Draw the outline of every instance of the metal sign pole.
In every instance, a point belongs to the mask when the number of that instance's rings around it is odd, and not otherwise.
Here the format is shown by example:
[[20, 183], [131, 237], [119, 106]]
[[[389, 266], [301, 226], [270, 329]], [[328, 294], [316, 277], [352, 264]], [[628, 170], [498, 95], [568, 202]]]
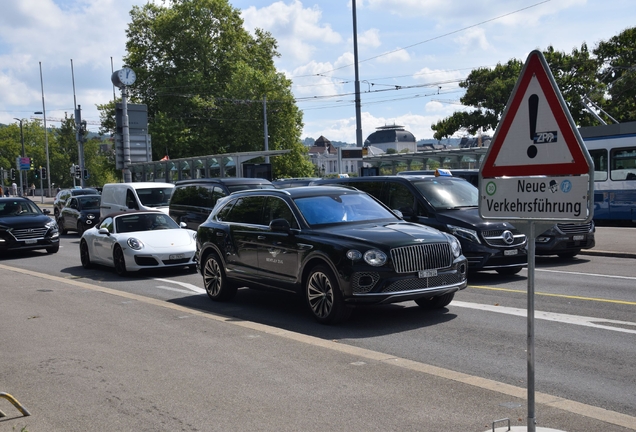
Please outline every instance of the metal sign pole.
[[528, 246], [528, 267], [527, 290], [527, 387], [528, 409], [527, 427], [528, 432], [536, 432], [535, 404], [535, 364], [534, 323], [535, 325], [534, 314], [535, 309], [534, 302], [535, 250], [535, 221], [529, 221]]

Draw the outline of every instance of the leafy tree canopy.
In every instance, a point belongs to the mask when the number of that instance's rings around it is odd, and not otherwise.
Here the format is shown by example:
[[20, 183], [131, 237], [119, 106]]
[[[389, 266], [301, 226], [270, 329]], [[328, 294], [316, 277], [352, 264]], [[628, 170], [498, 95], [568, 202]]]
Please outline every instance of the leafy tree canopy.
[[[153, 142], [153, 160], [161, 159], [167, 152], [172, 159], [204, 155], [264, 150], [265, 110], [267, 118], [268, 142], [270, 150], [291, 149], [296, 161], [288, 163], [290, 167], [303, 168], [304, 155], [296, 148], [302, 129], [302, 115], [295, 104], [290, 81], [275, 69], [274, 60], [278, 55], [276, 40], [267, 32], [258, 29], [252, 37], [244, 28], [239, 10], [232, 7], [227, 0], [167, 0], [162, 3], [152, 3], [133, 7], [127, 37], [125, 63], [137, 73], [137, 81], [130, 89], [132, 102], [146, 104], [148, 108], [149, 129]], [[102, 105], [104, 119], [113, 115], [112, 106]], [[111, 121], [106, 128], [115, 126]]]
[[[550, 45], [543, 53], [559, 88], [576, 124], [580, 126], [591, 126], [599, 123], [582, 102], [590, 101], [600, 107], [607, 113], [598, 113], [605, 121], [612, 122], [608, 114], [620, 122], [636, 120], [636, 27], [624, 31], [606, 42], [600, 42], [591, 54], [585, 42], [579, 49], [574, 48], [570, 54], [557, 51]], [[480, 130], [495, 129], [501, 117], [523, 67], [523, 61], [512, 59], [505, 64], [499, 64], [494, 68], [479, 68], [474, 70], [459, 85], [467, 90], [460, 100], [462, 104], [473, 109], [456, 112], [431, 126], [435, 132], [434, 138], [440, 140], [453, 135], [460, 130], [474, 135]]]

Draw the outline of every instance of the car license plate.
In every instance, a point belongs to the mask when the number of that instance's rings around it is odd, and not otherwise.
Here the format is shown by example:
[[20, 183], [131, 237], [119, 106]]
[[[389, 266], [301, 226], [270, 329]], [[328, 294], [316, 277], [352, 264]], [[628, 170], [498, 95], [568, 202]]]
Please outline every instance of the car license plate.
[[437, 269], [432, 269], [430, 270], [424, 270], [418, 271], [418, 277], [421, 278], [425, 278], [430, 277], [437, 276]]
[[585, 235], [574, 235], [573, 238], [574, 241], [578, 241], [583, 240], [585, 239]]
[[514, 249], [510, 250], [504, 250], [504, 255], [507, 256], [517, 255], [518, 254], [518, 250], [517, 249]]
[[35, 239], [26, 239], [25, 242], [27, 244], [33, 244], [37, 243], [37, 240]]
[[169, 256], [170, 261], [171, 260], [175, 260], [184, 258], [184, 254], [173, 254]]

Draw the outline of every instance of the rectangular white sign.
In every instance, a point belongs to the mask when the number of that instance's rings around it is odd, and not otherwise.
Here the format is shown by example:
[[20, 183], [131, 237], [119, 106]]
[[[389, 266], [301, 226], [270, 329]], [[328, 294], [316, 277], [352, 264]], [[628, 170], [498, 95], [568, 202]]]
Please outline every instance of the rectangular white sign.
[[584, 221], [588, 219], [588, 198], [589, 178], [588, 174], [578, 176], [544, 176], [484, 178], [480, 179], [480, 194], [479, 209], [481, 217], [489, 219], [563, 220]]

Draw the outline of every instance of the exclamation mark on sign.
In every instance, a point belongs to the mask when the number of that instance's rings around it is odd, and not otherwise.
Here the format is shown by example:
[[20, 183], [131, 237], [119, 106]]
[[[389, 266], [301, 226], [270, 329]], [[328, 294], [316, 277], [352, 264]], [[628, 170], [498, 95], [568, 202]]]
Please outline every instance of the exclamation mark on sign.
[[[538, 111], [539, 98], [537, 94], [533, 94], [529, 97], [528, 101], [529, 119], [530, 139], [535, 143], [536, 134], [536, 130]], [[527, 152], [528, 157], [532, 159], [537, 155], [538, 151], [537, 147], [533, 144], [528, 147]]]

